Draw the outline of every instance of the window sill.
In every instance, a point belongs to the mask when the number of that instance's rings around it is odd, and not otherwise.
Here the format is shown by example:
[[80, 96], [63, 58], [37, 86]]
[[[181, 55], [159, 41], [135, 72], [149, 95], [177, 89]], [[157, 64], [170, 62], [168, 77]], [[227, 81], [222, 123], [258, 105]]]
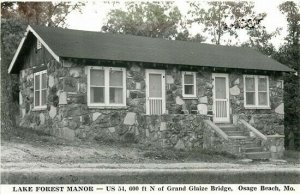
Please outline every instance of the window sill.
[[199, 99], [195, 96], [191, 97], [187, 97], [183, 96], [182, 99], [190, 100], [193, 99]]
[[93, 109], [108, 110], [125, 110], [129, 107], [125, 106], [88, 106], [89, 109]]
[[33, 111], [42, 111], [47, 110], [47, 107], [36, 107], [31, 110]]
[[263, 109], [270, 110], [272, 108], [270, 107], [243, 107], [246, 109]]

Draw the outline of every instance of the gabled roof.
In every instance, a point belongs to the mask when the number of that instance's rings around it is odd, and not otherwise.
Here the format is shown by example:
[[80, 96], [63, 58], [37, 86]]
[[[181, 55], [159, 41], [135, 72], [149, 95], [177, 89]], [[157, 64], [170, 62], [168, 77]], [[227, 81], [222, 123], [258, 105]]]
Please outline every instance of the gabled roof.
[[9, 72], [11, 72], [18, 58], [19, 53], [22, 49], [28, 33], [31, 33], [39, 39], [46, 48], [58, 62], [62, 58], [75, 58], [129, 61], [155, 63], [179, 65], [203, 66], [246, 69], [252, 69], [272, 71], [293, 71], [292, 69], [250, 48], [227, 46], [223, 46], [183, 41], [166, 40], [158, 38], [152, 38], [128, 35], [119, 35], [106, 33], [86, 31], [74, 30], [60, 28], [44, 27], [39, 26], [31, 27], [29, 26], [26, 34], [19, 47], [9, 68]]

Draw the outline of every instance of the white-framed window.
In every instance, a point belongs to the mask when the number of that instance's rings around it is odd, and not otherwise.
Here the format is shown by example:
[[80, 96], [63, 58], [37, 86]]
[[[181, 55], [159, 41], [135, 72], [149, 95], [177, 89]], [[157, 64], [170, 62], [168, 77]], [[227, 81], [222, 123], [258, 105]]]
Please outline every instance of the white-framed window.
[[284, 80], [278, 80], [279, 85], [278, 86], [279, 88], [284, 89]]
[[269, 80], [268, 76], [254, 75], [244, 75], [244, 104], [245, 108], [258, 108], [256, 109], [263, 108], [270, 108], [269, 101]]
[[88, 89], [87, 96], [88, 106], [94, 107], [107, 106], [126, 106], [126, 68], [110, 67], [87, 66], [88, 82]]
[[34, 73], [34, 107], [35, 109], [46, 108], [47, 96], [47, 70], [42, 70], [44, 71], [41, 71]]
[[41, 49], [41, 44], [40, 40], [37, 40], [37, 45], [36, 46], [37, 50]]
[[190, 98], [196, 97], [196, 72], [191, 72], [183, 71], [182, 74], [182, 96], [187, 98], [191, 97]]

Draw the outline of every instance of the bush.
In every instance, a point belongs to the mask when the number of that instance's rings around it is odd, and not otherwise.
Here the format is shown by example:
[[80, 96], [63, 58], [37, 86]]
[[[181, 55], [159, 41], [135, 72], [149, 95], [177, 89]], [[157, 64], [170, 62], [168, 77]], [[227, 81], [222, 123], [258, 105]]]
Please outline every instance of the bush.
[[127, 143], [138, 143], [138, 141], [136, 137], [135, 138], [135, 134], [131, 133], [126, 133], [124, 136], [124, 142]]

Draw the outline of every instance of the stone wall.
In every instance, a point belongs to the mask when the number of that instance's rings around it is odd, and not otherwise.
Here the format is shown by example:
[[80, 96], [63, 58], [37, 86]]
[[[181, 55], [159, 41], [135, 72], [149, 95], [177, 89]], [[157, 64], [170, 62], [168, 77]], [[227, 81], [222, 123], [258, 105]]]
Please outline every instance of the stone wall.
[[195, 148], [202, 148], [203, 142], [203, 132], [205, 127], [204, 122], [205, 116], [194, 115], [172, 114], [160, 116], [152, 115], [142, 115], [138, 117], [138, 128], [142, 131], [141, 135], [144, 142], [153, 143], [162, 147], [169, 147], [177, 149], [182, 149], [187, 150]]
[[270, 151], [271, 154], [271, 158], [276, 159], [282, 158], [283, 157], [285, 148], [284, 147], [284, 135], [267, 135], [267, 141], [263, 143], [263, 147], [266, 148], [264, 149]]
[[240, 117], [248, 122], [254, 127], [266, 135], [280, 134], [284, 134], [284, 126], [283, 119], [284, 121], [283, 98], [283, 89], [280, 80], [282, 80], [282, 77], [277, 75], [269, 75], [269, 85], [270, 105], [270, 109], [244, 109], [244, 92], [243, 73], [229, 73], [230, 97], [230, 110], [233, 122], [234, 124]]
[[[33, 69], [39, 65], [29, 67], [25, 65], [26, 69], [21, 70], [20, 83], [21, 98], [20, 99], [21, 120], [20, 125], [25, 127], [29, 127], [42, 130], [51, 134], [73, 140], [76, 138], [90, 139], [101, 136], [104, 133], [110, 136], [114, 139], [117, 139], [127, 132], [132, 132], [132, 126], [123, 123], [129, 113], [134, 113], [140, 115], [139, 118], [146, 112], [145, 107], [145, 69], [140, 63], [127, 63], [126, 67], [127, 78], [126, 76], [127, 92], [126, 107], [113, 107], [91, 108], [87, 107], [87, 76], [85, 68], [86, 64], [68, 61], [58, 62], [51, 58], [46, 62], [46, 66], [48, 77], [48, 88], [47, 109], [41, 110], [34, 110], [33, 103]], [[181, 82], [181, 74], [179, 70], [170, 68], [166, 71], [167, 93], [167, 109], [169, 114], [182, 113], [181, 107], [184, 102], [190, 107], [192, 104], [197, 105], [199, 99], [189, 99], [185, 101], [182, 99]], [[147, 134], [152, 134], [153, 127], [150, 122], [146, 122], [151, 128], [144, 128], [144, 131], [138, 130], [134, 131], [135, 136], [145, 139], [148, 138]], [[210, 95], [206, 87], [199, 84], [199, 91], [204, 95]], [[172, 142], [164, 141], [164, 137], [159, 136], [158, 141], [163, 141], [168, 147], [175, 141], [173, 136]], [[199, 76], [196, 81], [203, 82], [203, 77]], [[163, 122], [162, 120], [168, 116], [164, 116], [156, 122]], [[153, 137], [148, 136], [150, 139], [154, 141]], [[138, 135], [143, 133], [144, 136]], [[177, 136], [176, 139], [181, 139]], [[206, 77], [210, 82], [210, 79]]]
[[[212, 111], [213, 100], [212, 95], [213, 86], [212, 71], [208, 68], [201, 68], [185, 69], [188, 67], [168, 65], [144, 64], [134, 62], [120, 63], [97, 61], [72, 61], [62, 60], [58, 62], [43, 48], [38, 51], [31, 49], [20, 72], [20, 125], [46, 131], [51, 134], [73, 140], [77, 138], [86, 139], [92, 139], [106, 136], [115, 140], [124, 138], [127, 132], [139, 140], [154, 142], [164, 147], [190, 148], [202, 146], [203, 142], [203, 128], [202, 117], [196, 116], [197, 105], [202, 104], [207, 107], [208, 111]], [[244, 108], [243, 89], [243, 73], [227, 72], [229, 74], [231, 118], [234, 121], [241, 117], [265, 134], [283, 134], [283, 90], [278, 83], [281, 77], [270, 76], [270, 94], [271, 110], [250, 110]], [[87, 76], [86, 65], [109, 66], [121, 66], [126, 67], [126, 107], [107, 107], [91, 108], [87, 106]], [[166, 104], [167, 114], [160, 116], [146, 116], [146, 95], [145, 68], [153, 69], [158, 68], [166, 68]], [[35, 68], [40, 68], [43, 63], [48, 75], [47, 108], [43, 110], [33, 110], [33, 73]], [[182, 98], [181, 71], [196, 71], [197, 98]], [[183, 103], [191, 115], [183, 115]]]
[[197, 97], [193, 98], [183, 98], [182, 93], [182, 76], [180, 67], [178, 68], [168, 68], [166, 71], [166, 108], [169, 114], [182, 114], [182, 105], [185, 104], [186, 108], [190, 114], [196, 114], [197, 106], [198, 104], [202, 104], [207, 107], [208, 111], [212, 111], [212, 103], [213, 105], [212, 96], [212, 90], [213, 86], [212, 84], [213, 80], [211, 75], [212, 75], [211, 71], [207, 70], [204, 71], [199, 69], [193, 69], [193, 71], [196, 71], [196, 87]]
[[[20, 70], [19, 79], [20, 83], [19, 90], [20, 90], [19, 97], [20, 113], [19, 117], [20, 123], [19, 121], [20, 126], [32, 128], [45, 131], [45, 132], [50, 133], [52, 127], [55, 122], [54, 118], [57, 113], [59, 98], [59, 91], [64, 88], [59, 88], [59, 81], [65, 72], [61, 71], [63, 68], [62, 63], [56, 61], [47, 50], [43, 47], [37, 51], [33, 45], [28, 51], [28, 55], [24, 58], [23, 65]], [[37, 71], [43, 70], [47, 68], [48, 80], [47, 84], [48, 88], [47, 93], [47, 109], [34, 110], [34, 72]]]

